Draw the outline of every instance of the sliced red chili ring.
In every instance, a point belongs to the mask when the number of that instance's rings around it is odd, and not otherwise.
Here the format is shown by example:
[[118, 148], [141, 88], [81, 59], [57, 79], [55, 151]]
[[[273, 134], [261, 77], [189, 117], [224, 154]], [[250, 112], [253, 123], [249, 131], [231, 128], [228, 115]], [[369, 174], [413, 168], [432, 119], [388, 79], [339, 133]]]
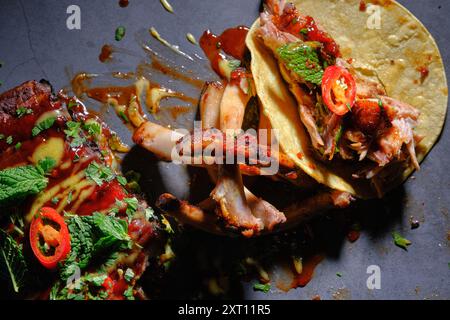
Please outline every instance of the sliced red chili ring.
[[330, 111], [338, 115], [343, 115], [350, 111], [356, 99], [356, 83], [353, 77], [346, 68], [338, 66], [330, 66], [325, 69], [322, 81], [322, 93], [323, 101]]
[[36, 214], [32, 221], [30, 229], [30, 242], [33, 253], [43, 266], [48, 269], [55, 269], [59, 262], [63, 261], [71, 250], [70, 239], [70, 235], [66, 224], [63, 217], [58, 212], [52, 208], [44, 207]]

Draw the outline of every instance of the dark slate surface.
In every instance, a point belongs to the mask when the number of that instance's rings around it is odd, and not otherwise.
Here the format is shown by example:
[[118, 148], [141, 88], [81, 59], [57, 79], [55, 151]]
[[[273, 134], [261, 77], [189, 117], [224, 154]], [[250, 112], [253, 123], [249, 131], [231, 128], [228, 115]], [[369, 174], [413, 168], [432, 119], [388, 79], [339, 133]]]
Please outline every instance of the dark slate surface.
[[[175, 16], [166, 12], [157, 1], [131, 0], [128, 9], [119, 8], [116, 1], [45, 0], [0, 0], [0, 61], [5, 62], [0, 70], [1, 92], [29, 79], [47, 78], [57, 90], [69, 84], [69, 74], [81, 71], [103, 73], [115, 68], [127, 70], [131, 62], [125, 59], [114, 66], [99, 63], [97, 58], [102, 44], [114, 42], [114, 29], [121, 24], [127, 26], [127, 36], [119, 45], [135, 52], [140, 52], [135, 35], [154, 25], [170, 42], [180, 44], [183, 50], [192, 55], [202, 54], [199, 48], [192, 45], [185, 40], [185, 32], [192, 32], [197, 38], [207, 28], [219, 32], [225, 28], [241, 24], [250, 25], [255, 19], [260, 3], [256, 0], [230, 0], [224, 1], [202, 0], [170, 0], [176, 11]], [[450, 132], [447, 124], [441, 139], [423, 164], [419, 172], [387, 200], [375, 207], [381, 209], [380, 216], [386, 217], [386, 213], [391, 216], [375, 229], [367, 228], [357, 243], [341, 242], [337, 254], [327, 258], [317, 269], [315, 277], [307, 287], [283, 293], [273, 289], [270, 294], [254, 292], [248, 283], [243, 284], [239, 294], [241, 298], [309, 299], [318, 293], [323, 299], [343, 298], [355, 299], [450, 299], [450, 255], [448, 235], [450, 228], [448, 217], [450, 204], [449, 193], [449, 172]], [[450, 39], [449, 26], [450, 2], [442, 0], [402, 0], [401, 2], [425, 24], [437, 40], [447, 69], [450, 62]], [[155, 165], [152, 170], [160, 170], [163, 187], [153, 182], [149, 196], [152, 200], [163, 188], [184, 196], [190, 192], [177, 181], [185, 172], [163, 164]], [[382, 274], [381, 290], [369, 291], [366, 286], [366, 267], [374, 264], [380, 266]], [[70, 31], [66, 27], [66, 9], [72, 3], [81, 7], [81, 30]], [[391, 235], [392, 230], [397, 230], [413, 242], [407, 252], [393, 245]], [[409, 221], [410, 215], [423, 221], [419, 229], [410, 231]], [[138, 167], [148, 171], [148, 163], [140, 157], [131, 167]], [[212, 77], [211, 72], [205, 71], [204, 62], [198, 73], [204, 77]], [[130, 133], [117, 127], [127, 141]], [[152, 46], [159, 46], [148, 37]], [[337, 272], [342, 273], [342, 277], [336, 277]]]

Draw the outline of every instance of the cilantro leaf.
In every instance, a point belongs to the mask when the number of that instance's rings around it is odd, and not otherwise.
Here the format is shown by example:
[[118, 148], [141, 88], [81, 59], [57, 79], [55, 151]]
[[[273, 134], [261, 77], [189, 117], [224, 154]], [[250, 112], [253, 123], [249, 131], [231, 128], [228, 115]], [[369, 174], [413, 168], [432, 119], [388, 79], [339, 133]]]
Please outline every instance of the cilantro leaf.
[[394, 240], [395, 245], [396, 245], [401, 248], [407, 251], [407, 246], [408, 246], [412, 244], [411, 241], [410, 241], [403, 237], [397, 232], [393, 232], [392, 235], [392, 236]]
[[56, 117], [52, 116], [54, 117], [49, 117], [43, 120], [33, 127], [32, 132], [32, 136], [34, 137], [41, 133], [41, 132], [46, 130], [52, 127], [56, 120]]
[[278, 55], [283, 61], [286, 68], [299, 76], [306, 81], [316, 85], [321, 85], [323, 74], [324, 72], [320, 62], [318, 54], [315, 48], [303, 42], [295, 42], [284, 45], [277, 49]]
[[28, 196], [37, 194], [46, 188], [49, 180], [43, 175], [42, 169], [29, 165], [27, 166], [23, 166], [5, 169], [0, 172], [0, 206], [3, 205], [9, 204], [13, 201], [22, 200]]
[[0, 277], [10, 282], [14, 291], [17, 293], [23, 285], [28, 269], [23, 255], [22, 250], [15, 240], [0, 228]]
[[256, 283], [255, 285], [254, 283], [253, 289], [256, 291], [261, 291], [265, 293], [269, 292], [269, 291], [271, 287], [271, 285], [269, 283], [265, 284]]

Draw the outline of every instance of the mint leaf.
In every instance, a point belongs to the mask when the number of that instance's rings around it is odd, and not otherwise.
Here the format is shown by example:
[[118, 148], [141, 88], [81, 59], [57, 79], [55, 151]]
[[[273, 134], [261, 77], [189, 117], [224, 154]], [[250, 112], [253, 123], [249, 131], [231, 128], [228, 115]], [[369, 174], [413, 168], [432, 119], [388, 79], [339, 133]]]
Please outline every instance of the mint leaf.
[[295, 42], [284, 45], [277, 49], [278, 54], [281, 59], [288, 70], [292, 71], [305, 81], [309, 82], [316, 85], [321, 85], [324, 72], [319, 59], [319, 56], [315, 48], [303, 42]]
[[37, 194], [46, 188], [48, 180], [43, 174], [42, 170], [30, 165], [26, 166], [23, 166], [5, 169], [0, 172], [0, 206], [9, 204], [14, 201], [21, 200], [28, 196]]
[[86, 276], [86, 281], [87, 281], [97, 287], [101, 287], [107, 278], [108, 276], [105, 274], [101, 275], [91, 275], [87, 277]]
[[130, 285], [126, 291], [124, 291], [123, 296], [128, 300], [135, 300], [135, 298], [133, 292], [133, 287], [131, 286]]
[[56, 121], [56, 117], [52, 116], [54, 117], [49, 117], [42, 121], [37, 124], [32, 130], [32, 136], [34, 137], [41, 133], [41, 132], [46, 130], [52, 127], [55, 121]]
[[408, 240], [403, 237], [397, 232], [393, 232], [392, 234], [394, 241], [395, 245], [396, 245], [401, 248], [407, 251], [407, 246], [411, 245], [412, 244], [411, 241]]
[[14, 291], [17, 293], [23, 285], [28, 269], [25, 260], [23, 256], [22, 250], [15, 240], [0, 228], [0, 277], [10, 282]]
[[136, 212], [137, 211], [139, 202], [138, 202], [137, 198], [133, 197], [134, 198], [127, 198], [123, 199], [123, 203], [124, 201], [127, 205], [126, 213], [130, 221]]
[[48, 174], [56, 165], [56, 160], [50, 157], [46, 157], [38, 162], [37, 168], [41, 170], [43, 174]]
[[104, 234], [102, 235], [110, 236], [119, 241], [129, 241], [130, 239], [128, 232], [128, 226], [126, 221], [113, 217], [104, 215], [100, 213], [94, 213], [93, 218], [93, 222], [96, 227]]
[[64, 132], [68, 138], [72, 138], [70, 145], [75, 148], [80, 146], [85, 142], [84, 138], [80, 136], [81, 128], [81, 123], [76, 122], [72, 121], [67, 121], [66, 125], [68, 129], [64, 130]]
[[91, 180], [95, 182], [98, 186], [102, 186], [104, 182], [108, 182], [112, 181], [115, 177], [115, 176], [111, 168], [108, 167], [100, 164], [96, 162], [93, 162], [89, 164], [89, 165], [86, 169], [86, 177]]

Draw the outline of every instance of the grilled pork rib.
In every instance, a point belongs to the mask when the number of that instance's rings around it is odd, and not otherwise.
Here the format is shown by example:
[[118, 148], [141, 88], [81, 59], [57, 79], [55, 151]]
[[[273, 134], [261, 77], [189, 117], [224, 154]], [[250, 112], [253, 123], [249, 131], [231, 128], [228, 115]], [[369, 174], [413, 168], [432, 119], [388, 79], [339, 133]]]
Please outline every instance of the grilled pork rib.
[[[108, 295], [102, 297], [108, 299], [125, 299], [124, 294], [128, 288], [128, 297], [142, 297], [142, 293], [137, 289], [136, 282], [147, 268], [149, 256], [158, 254], [164, 236], [160, 221], [156, 217], [149, 220], [145, 213], [148, 206], [145, 201], [124, 188], [117, 178], [114, 158], [105, 140], [101, 137], [94, 138], [80, 126], [78, 132], [80, 141], [74, 143], [74, 137], [66, 132], [68, 122], [75, 118], [79, 118], [76, 113], [82, 109], [80, 105], [69, 103], [71, 115], [63, 108], [64, 102], [53, 95], [48, 84], [29, 81], [0, 95], [0, 135], [5, 138], [0, 140], [0, 170], [23, 165], [36, 165], [38, 161], [50, 156], [57, 162], [48, 177], [49, 182], [45, 190], [35, 196], [29, 197], [22, 203], [15, 206], [14, 211], [19, 212], [25, 223], [24, 235], [15, 237], [17, 242], [27, 244], [28, 240], [27, 231], [34, 214], [42, 207], [54, 207], [60, 214], [68, 213], [72, 215], [89, 216], [96, 212], [110, 214], [113, 210], [117, 217], [127, 221], [129, 236], [132, 242], [131, 248], [119, 251], [114, 261], [110, 261], [106, 272], [111, 282], [111, 290]], [[113, 176], [100, 184], [87, 177], [86, 170], [93, 165], [110, 169]], [[37, 124], [48, 118], [56, 119], [51, 127], [36, 134], [33, 130]], [[138, 200], [137, 209], [127, 215], [127, 208], [123, 201], [134, 197]], [[91, 274], [95, 275], [99, 271], [89, 267], [81, 272], [81, 277]], [[131, 281], [124, 280], [124, 271], [129, 269], [134, 276]], [[48, 271], [48, 278], [53, 280], [54, 274]], [[67, 284], [61, 283], [60, 289], [64, 289]], [[93, 298], [86, 293], [84, 299]], [[33, 261], [34, 255], [26, 258]], [[107, 128], [103, 136], [108, 135]], [[51, 280], [48, 285], [53, 285]]]

